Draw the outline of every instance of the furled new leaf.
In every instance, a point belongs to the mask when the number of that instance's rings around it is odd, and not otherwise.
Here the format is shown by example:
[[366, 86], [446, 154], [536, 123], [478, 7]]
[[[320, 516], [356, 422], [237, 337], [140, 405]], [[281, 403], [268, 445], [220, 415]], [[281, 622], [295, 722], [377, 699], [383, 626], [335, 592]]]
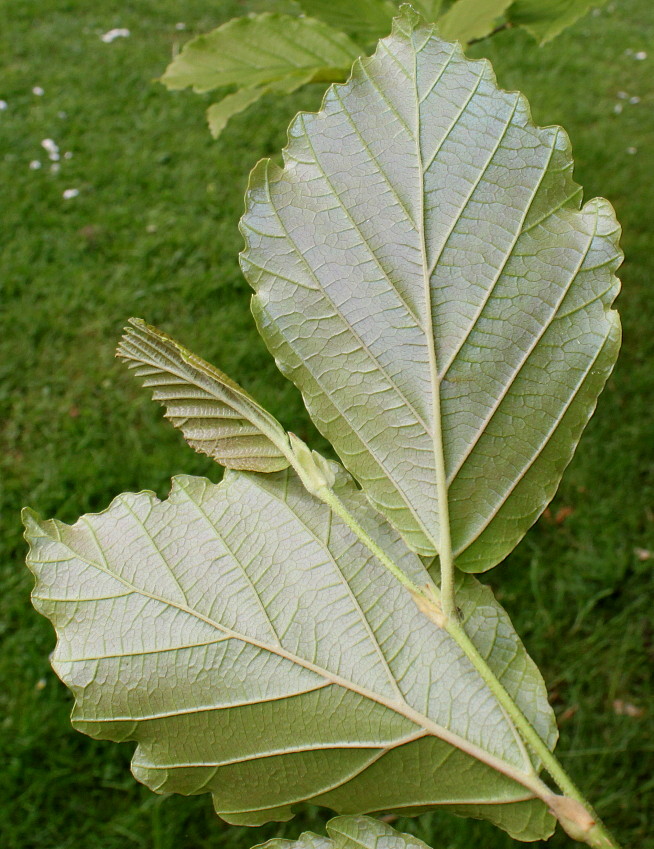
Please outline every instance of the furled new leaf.
[[297, 840], [279, 838], [270, 840], [252, 849], [430, 849], [425, 843], [412, 835], [399, 832], [384, 822], [365, 816], [340, 816], [332, 819], [326, 823], [327, 837], [304, 831]]
[[117, 356], [124, 360], [142, 381], [144, 386], [153, 390], [152, 397], [166, 407], [166, 416], [184, 435], [190, 446], [228, 468], [264, 472], [276, 472], [288, 467], [289, 463], [281, 447], [289, 443], [282, 426], [246, 392], [222, 372], [189, 351], [165, 333], [139, 319], [132, 318], [117, 350]]
[[190, 40], [173, 60], [162, 77], [162, 82], [170, 89], [180, 89], [190, 86], [197, 92], [208, 92], [220, 87], [236, 85], [238, 90], [210, 108], [209, 119], [213, 134], [217, 136], [231, 116], [241, 111], [267, 92], [290, 93], [308, 82], [329, 82], [342, 79], [361, 50], [346, 34], [333, 29], [322, 21], [289, 15], [264, 13], [259, 15], [233, 19], [209, 33]]
[[[514, 0], [459, 0], [440, 18], [438, 29], [441, 36], [447, 40], [458, 41], [464, 45], [469, 44], [472, 40], [484, 38], [491, 33], [506, 10]], [[435, 20], [428, 17], [427, 20]]]
[[514, 24], [522, 26], [530, 32], [536, 39], [542, 43], [549, 41], [588, 12], [589, 8], [597, 8], [605, 4], [607, 0], [514, 0], [509, 11], [509, 18]]
[[[217, 812], [229, 822], [251, 824], [291, 817], [291, 806], [306, 799], [344, 813], [394, 809], [412, 812], [443, 805], [458, 813], [487, 818], [523, 840], [547, 837], [553, 826], [532, 761], [510, 719], [455, 641], [420, 613], [409, 595], [326, 505], [309, 495], [291, 469], [274, 475], [228, 472], [219, 486], [199, 478], [177, 477], [168, 501], [160, 502], [150, 493], [120, 495], [104, 513], [87, 515], [72, 526], [26, 514], [30, 566], [37, 577], [33, 602], [59, 632], [53, 667], [76, 696], [73, 725], [95, 738], [137, 741], [133, 770], [136, 777], [158, 792], [212, 793]], [[542, 679], [488, 588], [462, 574], [456, 594], [470, 638], [544, 741], [552, 748], [557, 735]], [[429, 580], [421, 563], [336, 464], [338, 495], [387, 554], [419, 585]]]
[[563, 129], [535, 127], [524, 96], [498, 89], [489, 63], [467, 61], [459, 46], [442, 41], [416, 13], [406, 6], [390, 37], [381, 41], [374, 56], [356, 63], [350, 83], [329, 88], [319, 114], [300, 113], [291, 127], [283, 170], [265, 160], [252, 173], [242, 228], [246, 243], [241, 266], [254, 289], [253, 310], [261, 332], [280, 367], [301, 389], [311, 416], [378, 509], [390, 519], [415, 551], [427, 555], [451, 550], [460, 569], [482, 572], [502, 560], [515, 546], [552, 497], [615, 360], [620, 336], [617, 313], [609, 308], [620, 286], [613, 273], [619, 264], [618, 226], [608, 201], [596, 198], [581, 208], [580, 188], [573, 182], [570, 144]]

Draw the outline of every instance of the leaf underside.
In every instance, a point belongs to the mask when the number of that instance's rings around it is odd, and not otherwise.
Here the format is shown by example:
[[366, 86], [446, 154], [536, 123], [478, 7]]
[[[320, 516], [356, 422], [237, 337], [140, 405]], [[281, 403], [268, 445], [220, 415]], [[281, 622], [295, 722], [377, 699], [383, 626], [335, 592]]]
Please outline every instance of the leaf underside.
[[595, 198], [580, 209], [581, 189], [573, 182], [570, 144], [562, 128], [536, 128], [524, 96], [499, 90], [489, 63], [468, 61], [458, 46], [442, 41], [420, 17], [406, 8], [372, 58], [356, 62], [350, 82], [329, 88], [319, 114], [300, 113], [291, 127], [282, 170], [266, 159], [253, 170], [241, 226], [246, 243], [241, 267], [255, 291], [252, 307], [259, 329], [282, 371], [300, 387], [311, 416], [372, 501], [420, 555], [438, 554], [445, 505], [437, 499], [439, 482], [446, 491], [453, 551], [459, 569], [478, 572], [493, 567], [513, 549], [552, 497], [617, 356], [620, 334], [617, 313], [609, 308], [620, 286], [613, 273], [619, 264], [618, 226], [608, 201]]
[[184, 435], [188, 444], [200, 453], [206, 454], [226, 468], [264, 472], [276, 472], [288, 467], [289, 462], [278, 446], [287, 439], [280, 424], [245, 391], [222, 372], [189, 351], [162, 331], [147, 324], [140, 319], [131, 319], [117, 350], [117, 356], [126, 362], [146, 388], [152, 389], [152, 398], [166, 407], [166, 416]]
[[[548, 836], [554, 823], [546, 808], [518, 780], [537, 771], [509, 720], [455, 641], [419, 613], [410, 597], [327, 506], [308, 495], [292, 471], [268, 475], [228, 472], [219, 486], [199, 478], [177, 477], [169, 499], [161, 503], [150, 493], [120, 495], [104, 513], [85, 515], [73, 527], [26, 513], [30, 566], [37, 578], [33, 601], [38, 610], [51, 619], [59, 635], [52, 666], [76, 697], [72, 724], [94, 738], [137, 741], [133, 774], [157, 792], [212, 793], [217, 813], [230, 822], [252, 825], [291, 817], [293, 804], [307, 800], [348, 814], [390, 809], [412, 814], [437, 806], [495, 822], [516, 837], [529, 840]], [[545, 741], [553, 747], [557, 732], [542, 679], [493, 595], [471, 576], [462, 576], [456, 593], [469, 636]], [[337, 486], [340, 498], [394, 561], [420, 585], [428, 575], [391, 526], [384, 523], [341, 469]]]
[[275, 838], [252, 849], [430, 849], [425, 843], [412, 835], [399, 832], [384, 822], [365, 816], [342, 816], [331, 819], [326, 826], [328, 836], [324, 837], [310, 832], [304, 832], [295, 840]]

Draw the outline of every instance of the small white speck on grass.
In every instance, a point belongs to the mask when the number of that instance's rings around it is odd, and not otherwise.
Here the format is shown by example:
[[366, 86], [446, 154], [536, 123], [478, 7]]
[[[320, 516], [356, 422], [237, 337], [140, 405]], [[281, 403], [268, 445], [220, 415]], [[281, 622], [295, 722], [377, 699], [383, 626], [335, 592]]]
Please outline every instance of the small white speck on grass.
[[597, 8], [596, 8], [592, 10], [592, 17], [599, 17], [601, 14], [601, 9]]
[[621, 114], [623, 110], [623, 105], [620, 103], [616, 103], [613, 108], [613, 112], [616, 114]]
[[68, 200], [76, 198], [80, 194], [79, 189], [74, 188], [70, 188], [65, 190], [62, 194], [63, 199]]
[[73, 157], [73, 153], [70, 151], [66, 151], [64, 154], [63, 158], [66, 160], [71, 160]]
[[4, 100], [0, 100], [0, 111], [2, 111], [7, 110], [8, 106], [8, 103]]
[[34, 86], [32, 89], [32, 93], [36, 96], [42, 96], [46, 93], [45, 92], [43, 88], [39, 86]]
[[54, 174], [58, 174], [60, 170], [60, 166], [61, 167], [59, 162], [53, 162], [50, 167], [50, 171]]
[[130, 32], [129, 29], [123, 28], [115, 28], [106, 32], [99, 37], [105, 43], [110, 43], [119, 38], [125, 38], [130, 36]]
[[41, 168], [42, 167], [42, 163], [38, 160], [31, 160], [29, 164], [29, 169], [32, 170], [37, 170]]
[[68, 116], [66, 112], [64, 111], [60, 111], [56, 114], [58, 118], [63, 120], [67, 118]]
[[630, 105], [635, 105], [639, 103], [640, 103], [641, 98], [638, 96], [632, 96], [629, 100]]
[[618, 91], [616, 97], [621, 100], [627, 100], [629, 96], [627, 92], [622, 91]]
[[638, 151], [637, 147], [633, 146], [631, 146], [626, 149], [626, 153], [630, 155], [635, 155]]
[[50, 160], [54, 162], [58, 162], [60, 158], [59, 148], [55, 141], [51, 139], [47, 138], [41, 141], [41, 145], [48, 154]]
[[183, 22], [177, 22], [175, 25], [175, 29], [178, 31], [184, 31], [186, 28], [186, 24]]
[[634, 59], [640, 61], [647, 59], [647, 55], [648, 55], [646, 51], [639, 51], [634, 54]]

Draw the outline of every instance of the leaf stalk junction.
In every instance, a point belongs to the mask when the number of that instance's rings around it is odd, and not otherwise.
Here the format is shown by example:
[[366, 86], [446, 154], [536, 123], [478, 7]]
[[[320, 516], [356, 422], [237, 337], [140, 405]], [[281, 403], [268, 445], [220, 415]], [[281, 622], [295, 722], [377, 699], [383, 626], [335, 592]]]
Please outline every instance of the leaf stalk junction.
[[[289, 434], [288, 445], [279, 444], [307, 490], [322, 501], [340, 518], [379, 561], [409, 593], [421, 613], [445, 631], [457, 643], [514, 724], [523, 741], [540, 758], [544, 767], [564, 795], [555, 794], [535, 773], [531, 775], [512, 769], [510, 775], [544, 802], [570, 837], [596, 849], [620, 849], [619, 845], [606, 829], [588, 801], [583, 796], [556, 758], [500, 682], [465, 631], [464, 625], [460, 622], [454, 594], [454, 567], [451, 550], [440, 556], [441, 588], [432, 582], [420, 587], [403, 572], [373, 539], [347, 508], [333, 489], [334, 477], [325, 458], [313, 451], [294, 434]], [[447, 585], [448, 603], [442, 588]]]

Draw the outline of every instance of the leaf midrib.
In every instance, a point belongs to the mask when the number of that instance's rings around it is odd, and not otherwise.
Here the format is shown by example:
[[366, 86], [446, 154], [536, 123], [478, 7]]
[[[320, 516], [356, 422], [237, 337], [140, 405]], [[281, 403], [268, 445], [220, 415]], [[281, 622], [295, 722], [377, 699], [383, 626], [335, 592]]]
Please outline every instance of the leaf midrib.
[[539, 796], [535, 790], [539, 782], [530, 760], [527, 773], [437, 723], [405, 703], [399, 703], [332, 672], [280, 647], [276, 647], [228, 628], [184, 604], [175, 602], [136, 586], [112, 571], [108, 565], [102, 565], [83, 556], [65, 543], [57, 530], [58, 543], [70, 552], [73, 557], [107, 575], [135, 593], [168, 607], [172, 607], [214, 628], [221, 633], [261, 650], [278, 656], [317, 675], [330, 683], [355, 693], [390, 710], [414, 723], [418, 727], [485, 764], [534, 792], [534, 796]]

